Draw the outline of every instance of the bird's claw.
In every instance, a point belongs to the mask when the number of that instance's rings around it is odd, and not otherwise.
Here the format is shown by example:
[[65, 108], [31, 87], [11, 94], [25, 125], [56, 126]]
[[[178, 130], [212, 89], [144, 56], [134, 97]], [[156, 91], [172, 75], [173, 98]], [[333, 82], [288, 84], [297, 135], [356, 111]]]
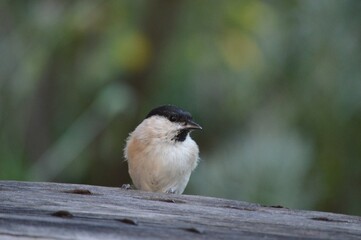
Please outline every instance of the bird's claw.
[[124, 184], [120, 187], [122, 188], [120, 189], [129, 190], [135, 189], [129, 184]]

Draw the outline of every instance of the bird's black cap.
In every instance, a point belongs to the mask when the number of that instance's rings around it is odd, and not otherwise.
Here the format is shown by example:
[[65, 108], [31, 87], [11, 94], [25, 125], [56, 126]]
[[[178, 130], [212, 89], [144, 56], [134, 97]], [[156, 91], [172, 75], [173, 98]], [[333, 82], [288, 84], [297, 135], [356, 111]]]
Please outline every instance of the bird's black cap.
[[202, 129], [198, 124], [194, 122], [190, 113], [176, 106], [172, 105], [164, 105], [156, 108], [150, 111], [146, 117], [147, 118], [157, 115], [157, 116], [161, 116], [166, 117], [169, 121], [173, 122], [177, 122], [191, 125], [196, 129]]
[[183, 124], [184, 127], [180, 129], [176, 136], [172, 139], [178, 142], [183, 142], [186, 138], [190, 131], [196, 129], [203, 129], [200, 125], [193, 121], [192, 117], [190, 113], [180, 108], [173, 105], [165, 105], [155, 108], [149, 112], [146, 118], [149, 118], [153, 116], [161, 116], [167, 118], [169, 121]]

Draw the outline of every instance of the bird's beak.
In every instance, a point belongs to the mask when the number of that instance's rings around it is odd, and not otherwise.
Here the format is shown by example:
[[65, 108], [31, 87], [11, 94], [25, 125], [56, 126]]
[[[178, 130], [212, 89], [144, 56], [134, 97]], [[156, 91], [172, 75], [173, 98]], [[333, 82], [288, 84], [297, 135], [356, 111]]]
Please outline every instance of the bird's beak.
[[202, 127], [198, 124], [192, 120], [188, 120], [185, 126], [184, 125], [184, 129], [196, 130], [199, 129], [197, 130], [202, 130]]

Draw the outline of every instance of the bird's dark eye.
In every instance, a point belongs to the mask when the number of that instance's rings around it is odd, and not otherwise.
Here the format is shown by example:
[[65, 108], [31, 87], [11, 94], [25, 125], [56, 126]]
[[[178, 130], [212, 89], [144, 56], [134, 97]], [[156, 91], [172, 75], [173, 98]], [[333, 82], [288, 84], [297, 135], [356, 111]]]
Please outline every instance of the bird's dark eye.
[[177, 119], [177, 116], [174, 115], [170, 116], [170, 119], [169, 117], [170, 121], [174, 122], [177, 121], [178, 117]]

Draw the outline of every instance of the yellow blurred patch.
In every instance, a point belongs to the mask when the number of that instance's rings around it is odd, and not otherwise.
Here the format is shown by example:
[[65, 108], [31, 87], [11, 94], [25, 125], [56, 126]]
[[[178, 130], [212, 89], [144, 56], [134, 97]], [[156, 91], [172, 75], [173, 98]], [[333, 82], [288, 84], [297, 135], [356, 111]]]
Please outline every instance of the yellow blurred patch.
[[119, 64], [124, 70], [129, 71], [139, 71], [145, 68], [149, 61], [151, 54], [151, 47], [149, 42], [145, 35], [138, 32], [131, 32], [125, 35], [124, 35], [117, 41], [116, 50], [116, 57]]
[[223, 57], [225, 61], [229, 66], [232, 70], [237, 71], [243, 70], [246, 68], [253, 68], [255, 67], [260, 68], [263, 64], [263, 56], [258, 46], [255, 41], [246, 34], [243, 33], [239, 30], [228, 30], [222, 37], [220, 45], [220, 50]]
[[244, 1], [232, 2], [232, 4], [229, 4], [227, 9], [226, 14], [229, 20], [233, 23], [239, 26], [244, 30], [248, 31], [252, 31], [260, 25], [262, 24], [262, 22], [271, 20], [270, 17], [272, 17], [272, 10], [269, 6], [262, 2], [255, 0], [246, 2]]

